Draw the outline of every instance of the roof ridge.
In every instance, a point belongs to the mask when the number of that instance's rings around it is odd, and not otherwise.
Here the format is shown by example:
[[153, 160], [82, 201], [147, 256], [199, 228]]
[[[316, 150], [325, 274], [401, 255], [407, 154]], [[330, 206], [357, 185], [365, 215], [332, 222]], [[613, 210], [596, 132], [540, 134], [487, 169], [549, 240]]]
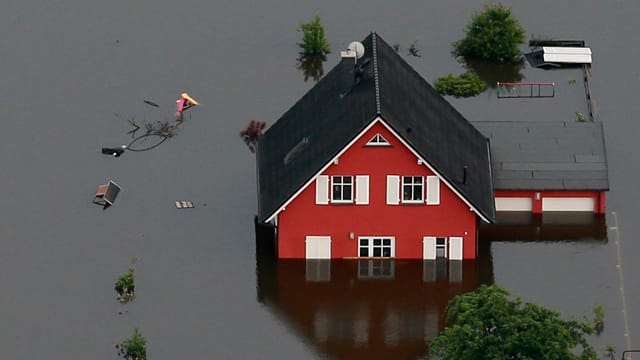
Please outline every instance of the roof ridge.
[[379, 84], [378, 67], [377, 52], [377, 48], [376, 44], [377, 42], [376, 33], [372, 31], [372, 38], [373, 68], [374, 82], [375, 92], [376, 114], [379, 115], [381, 114], [380, 90]]

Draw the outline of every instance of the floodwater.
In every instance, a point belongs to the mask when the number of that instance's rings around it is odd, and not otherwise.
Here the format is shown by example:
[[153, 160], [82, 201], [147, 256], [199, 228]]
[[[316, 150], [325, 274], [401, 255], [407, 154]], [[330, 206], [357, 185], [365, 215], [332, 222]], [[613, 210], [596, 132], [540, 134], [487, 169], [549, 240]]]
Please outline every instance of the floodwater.
[[[532, 219], [532, 226], [494, 235], [482, 258], [458, 269], [410, 262], [314, 265], [282, 262], [256, 257], [253, 218], [256, 211], [255, 160], [237, 135], [252, 118], [271, 124], [314, 84], [297, 67], [297, 24], [320, 14], [333, 50], [325, 64], [325, 72], [338, 62], [339, 50], [373, 30], [391, 44], [398, 43], [405, 49], [415, 39], [423, 57], [404, 57], [429, 81], [463, 68], [450, 57], [450, 43], [460, 38], [471, 14], [482, 6], [464, 1], [339, 1], [305, 2], [189, 1], [31, 2], [7, 0], [0, 16], [0, 95], [1, 140], [0, 295], [0, 347], [4, 359], [116, 359], [115, 344], [130, 335], [136, 326], [148, 340], [149, 359], [254, 358], [372, 358], [386, 354], [409, 359], [423, 356], [425, 344], [443, 324], [441, 311], [449, 298], [484, 283], [496, 283], [524, 299], [556, 309], [567, 317], [590, 316], [593, 304], [602, 303], [606, 312], [604, 333], [590, 340], [600, 350], [609, 343], [619, 350], [640, 345], [639, 263], [634, 259], [640, 248], [633, 231], [638, 221], [640, 198], [636, 183], [640, 167], [634, 155], [640, 128], [635, 116], [640, 112], [640, 73], [635, 63], [640, 51], [635, 44], [640, 3], [632, 1], [506, 1], [530, 35], [585, 40], [594, 52], [591, 87], [597, 119], [605, 123], [611, 189], [605, 221], [577, 219], [572, 226], [557, 228], [553, 219]], [[119, 159], [100, 154], [100, 148], [125, 144], [131, 140], [129, 120], [152, 123], [171, 119], [175, 98], [185, 90], [203, 104], [190, 112], [178, 134], [150, 152], [127, 152]], [[116, 301], [113, 286], [117, 277], [127, 270], [135, 257], [136, 299], [124, 306]], [[468, 119], [481, 120], [491, 114], [481, 107], [493, 101], [491, 90], [474, 99], [449, 99]], [[96, 189], [111, 178], [123, 188], [114, 206], [104, 211], [90, 202]], [[513, 102], [502, 106], [515, 117], [530, 114], [530, 109]], [[175, 209], [177, 200], [193, 201], [194, 209]], [[143, 100], [151, 100], [162, 107], [148, 106]], [[524, 80], [537, 81], [528, 72]]]

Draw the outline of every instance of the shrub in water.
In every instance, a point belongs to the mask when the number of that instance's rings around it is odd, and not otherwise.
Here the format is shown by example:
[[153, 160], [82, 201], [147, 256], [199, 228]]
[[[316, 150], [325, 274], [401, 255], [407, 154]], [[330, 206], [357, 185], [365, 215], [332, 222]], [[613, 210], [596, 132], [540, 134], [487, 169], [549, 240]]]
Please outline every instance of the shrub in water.
[[467, 72], [459, 76], [456, 76], [449, 74], [438, 79], [435, 83], [435, 90], [442, 95], [451, 95], [457, 97], [465, 97], [476, 96], [486, 88], [486, 84], [473, 72]]
[[312, 21], [300, 24], [300, 29], [303, 33], [302, 41], [298, 45], [301, 49], [300, 55], [305, 56], [310, 56], [319, 55], [324, 56], [330, 53], [330, 45], [325, 37], [324, 28], [320, 22], [320, 18], [317, 14]]

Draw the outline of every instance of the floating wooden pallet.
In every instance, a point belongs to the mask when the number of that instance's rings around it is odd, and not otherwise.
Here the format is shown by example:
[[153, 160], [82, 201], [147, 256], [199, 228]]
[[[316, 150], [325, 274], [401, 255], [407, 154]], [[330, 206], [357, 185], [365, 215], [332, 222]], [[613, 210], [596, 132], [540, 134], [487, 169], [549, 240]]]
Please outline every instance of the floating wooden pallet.
[[190, 201], [176, 201], [175, 204], [177, 209], [188, 208], [193, 208], [194, 206], [192, 202]]

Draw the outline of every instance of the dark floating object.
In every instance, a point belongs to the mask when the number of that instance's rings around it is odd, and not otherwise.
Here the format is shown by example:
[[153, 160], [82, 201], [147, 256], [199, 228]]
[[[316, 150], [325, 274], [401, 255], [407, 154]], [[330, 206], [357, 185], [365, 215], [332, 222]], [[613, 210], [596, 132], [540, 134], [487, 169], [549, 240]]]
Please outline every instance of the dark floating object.
[[120, 157], [124, 152], [126, 148], [126, 146], [122, 146], [118, 148], [102, 148], [101, 150], [102, 154], [109, 155], [116, 157]]
[[99, 205], [103, 206], [103, 210], [113, 205], [114, 202], [121, 189], [116, 183], [111, 180], [109, 180], [108, 184], [104, 185], [99, 185], [94, 198], [93, 203]]
[[145, 103], [151, 106], [157, 107], [161, 107], [159, 105], [152, 101], [148, 100], [144, 99], [146, 100], [143, 100]]

